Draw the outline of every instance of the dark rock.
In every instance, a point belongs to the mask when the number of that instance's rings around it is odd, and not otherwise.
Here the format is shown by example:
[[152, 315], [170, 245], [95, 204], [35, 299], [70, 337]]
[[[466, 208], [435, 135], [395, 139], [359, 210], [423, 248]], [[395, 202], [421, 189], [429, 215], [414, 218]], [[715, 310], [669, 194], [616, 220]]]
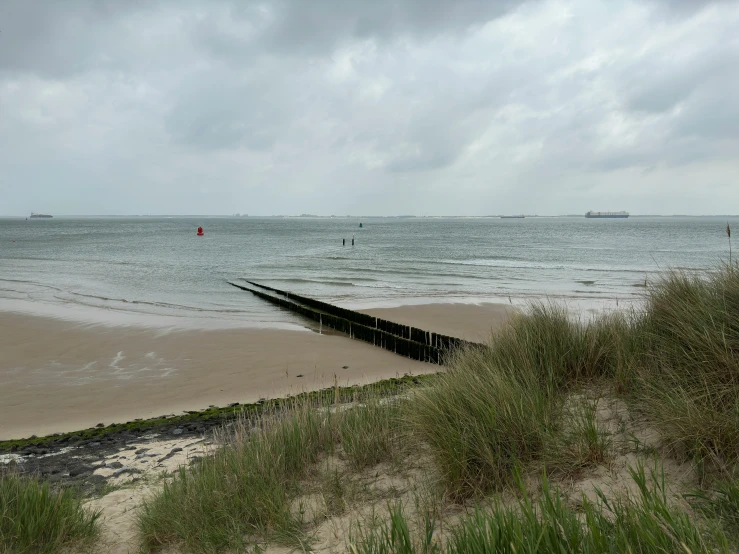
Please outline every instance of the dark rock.
[[105, 466], [113, 469], [119, 469], [124, 467], [122, 463], [117, 461], [114, 462], [108, 463]]
[[342, 369], [349, 369], [349, 366], [342, 366]]
[[182, 451], [182, 448], [176, 447], [171, 450], [168, 454], [161, 458], [157, 460], [157, 463], [160, 463], [172, 457], [178, 452]]
[[234, 407], [239, 406], [239, 403], [237, 402], [235, 402], [230, 404], [229, 403], [228, 407]]
[[297, 378], [301, 378], [305, 375], [301, 374], [296, 375]]
[[106, 426], [102, 423], [98, 423], [96, 426], [96, 428], [102, 428]]
[[142, 448], [135, 451], [135, 454], [138, 455], [142, 454], [150, 450], [149, 448]]

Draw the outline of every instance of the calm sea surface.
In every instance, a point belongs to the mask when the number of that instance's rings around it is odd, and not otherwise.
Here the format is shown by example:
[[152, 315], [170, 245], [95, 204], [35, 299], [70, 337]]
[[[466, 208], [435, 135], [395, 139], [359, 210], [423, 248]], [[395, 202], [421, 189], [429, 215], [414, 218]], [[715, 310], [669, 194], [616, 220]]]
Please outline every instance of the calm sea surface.
[[[728, 256], [725, 218], [680, 217], [589, 220], [582, 217], [508, 219], [486, 218], [464, 219], [248, 218], [57, 218], [46, 220], [0, 219], [0, 310], [44, 314], [93, 322], [210, 326], [295, 324], [295, 318], [229, 285], [227, 281], [245, 278], [350, 307], [386, 306], [431, 301], [469, 301], [490, 300], [520, 302], [547, 294], [589, 307], [637, 298], [645, 281], [668, 267], [699, 271]], [[194, 234], [198, 225], [204, 225], [205, 237]], [[731, 221], [739, 234], [739, 218]]]

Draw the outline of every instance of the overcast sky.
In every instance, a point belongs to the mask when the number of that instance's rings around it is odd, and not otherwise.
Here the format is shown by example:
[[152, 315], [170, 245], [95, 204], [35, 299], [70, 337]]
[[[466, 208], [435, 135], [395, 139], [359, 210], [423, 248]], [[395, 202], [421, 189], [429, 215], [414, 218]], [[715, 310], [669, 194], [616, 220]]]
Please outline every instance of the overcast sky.
[[636, 213], [739, 214], [739, 2], [730, 0], [282, 0], [0, 1], [0, 215], [22, 215], [37, 210], [57, 214], [247, 214], [476, 215], [505, 213], [554, 214], [623, 209]]

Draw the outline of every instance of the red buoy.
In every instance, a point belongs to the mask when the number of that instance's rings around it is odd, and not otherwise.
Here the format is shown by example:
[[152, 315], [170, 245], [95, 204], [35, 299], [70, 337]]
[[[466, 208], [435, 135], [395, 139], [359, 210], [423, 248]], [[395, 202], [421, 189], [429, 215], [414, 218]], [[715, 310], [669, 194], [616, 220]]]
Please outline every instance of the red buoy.
[[197, 232], [197, 236], [202, 236], [204, 235], [203, 228], [200, 226], [199, 225]]

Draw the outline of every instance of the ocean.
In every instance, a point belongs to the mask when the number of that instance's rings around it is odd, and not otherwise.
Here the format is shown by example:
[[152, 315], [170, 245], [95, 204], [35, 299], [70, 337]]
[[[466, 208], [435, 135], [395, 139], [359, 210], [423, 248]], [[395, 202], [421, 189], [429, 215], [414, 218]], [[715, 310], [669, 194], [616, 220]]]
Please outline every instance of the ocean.
[[[193, 327], [263, 326], [288, 328], [297, 324], [295, 317], [227, 284], [244, 278], [356, 309], [428, 302], [469, 302], [494, 301], [521, 304], [535, 298], [552, 297], [582, 310], [598, 310], [640, 299], [646, 282], [667, 269], [702, 270], [728, 258], [727, 218], [707, 217], [633, 217], [621, 220], [574, 217], [511, 219], [488, 218], [238, 218], [194, 217], [66, 218], [47, 219], [0, 219], [0, 310], [61, 317], [90, 323], [135, 324]], [[205, 237], [195, 236], [198, 225], [204, 226]], [[739, 234], [739, 218], [729, 219]]]

